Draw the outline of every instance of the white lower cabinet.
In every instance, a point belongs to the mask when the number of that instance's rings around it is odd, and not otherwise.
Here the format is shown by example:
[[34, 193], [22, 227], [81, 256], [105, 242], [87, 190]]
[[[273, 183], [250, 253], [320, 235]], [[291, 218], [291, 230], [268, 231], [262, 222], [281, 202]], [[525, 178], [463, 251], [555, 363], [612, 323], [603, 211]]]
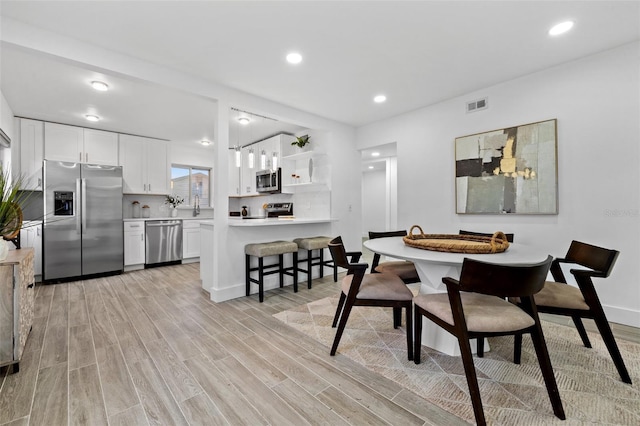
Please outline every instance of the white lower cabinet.
[[23, 221], [23, 227], [20, 231], [20, 246], [24, 248], [30, 247], [34, 249], [34, 274], [38, 280], [42, 275], [42, 224], [38, 221]]
[[132, 221], [124, 223], [124, 265], [127, 266], [143, 264], [145, 263], [145, 221]]
[[196, 220], [183, 220], [183, 260], [200, 257], [200, 244], [201, 238], [200, 225], [200, 221]]

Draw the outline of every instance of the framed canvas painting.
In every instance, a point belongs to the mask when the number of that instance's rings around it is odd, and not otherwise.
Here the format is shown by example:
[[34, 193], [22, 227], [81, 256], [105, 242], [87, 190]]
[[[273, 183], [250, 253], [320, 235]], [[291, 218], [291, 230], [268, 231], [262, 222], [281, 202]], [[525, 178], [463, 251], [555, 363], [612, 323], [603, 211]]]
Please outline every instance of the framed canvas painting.
[[458, 214], [558, 214], [557, 173], [557, 119], [549, 120], [455, 138], [456, 210]]

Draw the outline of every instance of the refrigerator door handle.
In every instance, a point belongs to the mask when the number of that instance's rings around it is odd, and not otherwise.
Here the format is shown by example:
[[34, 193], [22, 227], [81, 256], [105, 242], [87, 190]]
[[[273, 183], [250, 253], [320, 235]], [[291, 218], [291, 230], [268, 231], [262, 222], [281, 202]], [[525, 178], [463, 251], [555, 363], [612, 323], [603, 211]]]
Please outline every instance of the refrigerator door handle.
[[82, 229], [82, 230], [83, 235], [86, 231], [86, 225], [87, 209], [86, 204], [87, 206], [86, 199], [86, 179], [82, 178], [81, 181], [82, 188], [81, 199], [81, 203], [82, 207], [81, 211]]
[[77, 178], [79, 179], [76, 179], [76, 189], [74, 199], [75, 197], [74, 204], [75, 204], [74, 209], [74, 213], [76, 217], [76, 232], [79, 236], [82, 232], [81, 228], [81, 224], [80, 219], [81, 221], [80, 213], [78, 210], [78, 204], [77, 206], [78, 197], [80, 197], [81, 191], [81, 179]]

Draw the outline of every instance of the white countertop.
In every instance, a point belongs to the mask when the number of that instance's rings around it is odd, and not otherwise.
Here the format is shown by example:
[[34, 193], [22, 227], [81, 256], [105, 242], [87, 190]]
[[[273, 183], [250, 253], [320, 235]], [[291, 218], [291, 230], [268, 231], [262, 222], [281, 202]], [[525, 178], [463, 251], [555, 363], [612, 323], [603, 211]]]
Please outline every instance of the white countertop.
[[338, 220], [337, 219], [325, 218], [324, 219], [318, 218], [305, 218], [283, 219], [276, 218], [254, 219], [246, 219], [231, 217], [229, 219], [229, 226], [234, 227], [244, 227], [267, 226], [295, 225], [302, 224], [327, 223]]
[[213, 218], [207, 217], [151, 217], [149, 218], [124, 218], [123, 221], [125, 222], [136, 221], [140, 221], [163, 220], [181, 220], [185, 221], [192, 220], [197, 220], [202, 221], [213, 220]]

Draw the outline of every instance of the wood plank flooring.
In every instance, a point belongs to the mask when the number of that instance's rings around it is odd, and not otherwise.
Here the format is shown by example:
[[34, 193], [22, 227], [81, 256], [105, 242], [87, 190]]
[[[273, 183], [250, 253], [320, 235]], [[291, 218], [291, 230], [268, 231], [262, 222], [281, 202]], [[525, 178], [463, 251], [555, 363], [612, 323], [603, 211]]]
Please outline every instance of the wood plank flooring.
[[258, 303], [256, 295], [215, 305], [201, 288], [198, 263], [137, 271], [115, 276], [54, 285], [41, 285], [36, 288], [35, 320], [19, 373], [7, 375], [7, 369], [2, 369], [0, 387], [0, 424], [61, 425], [142, 425], [163, 424], [206, 425], [401, 424], [432, 424], [428, 417], [451, 424], [463, 424], [459, 419], [427, 404], [406, 390], [342, 356], [330, 357], [326, 347], [287, 327], [270, 315], [302, 304], [339, 293], [339, 288], [330, 277], [315, 281], [312, 291], [302, 287], [297, 295], [288, 287], [267, 292], [264, 304]]
[[[340, 290], [330, 277], [315, 280], [311, 291], [302, 286], [297, 294], [289, 287], [265, 292], [265, 303], [259, 304], [256, 295], [218, 304], [210, 302], [199, 281], [199, 263], [136, 271], [117, 276], [53, 285], [39, 285], [36, 289], [35, 320], [18, 373], [7, 375], [7, 368], [0, 372], [0, 425], [150, 425], [161, 424], [254, 425], [353, 424], [454, 425], [466, 423], [383, 377], [340, 355], [331, 358], [326, 347], [274, 319], [272, 314], [318, 299], [338, 294]], [[638, 339], [637, 329], [622, 328], [623, 338]]]

